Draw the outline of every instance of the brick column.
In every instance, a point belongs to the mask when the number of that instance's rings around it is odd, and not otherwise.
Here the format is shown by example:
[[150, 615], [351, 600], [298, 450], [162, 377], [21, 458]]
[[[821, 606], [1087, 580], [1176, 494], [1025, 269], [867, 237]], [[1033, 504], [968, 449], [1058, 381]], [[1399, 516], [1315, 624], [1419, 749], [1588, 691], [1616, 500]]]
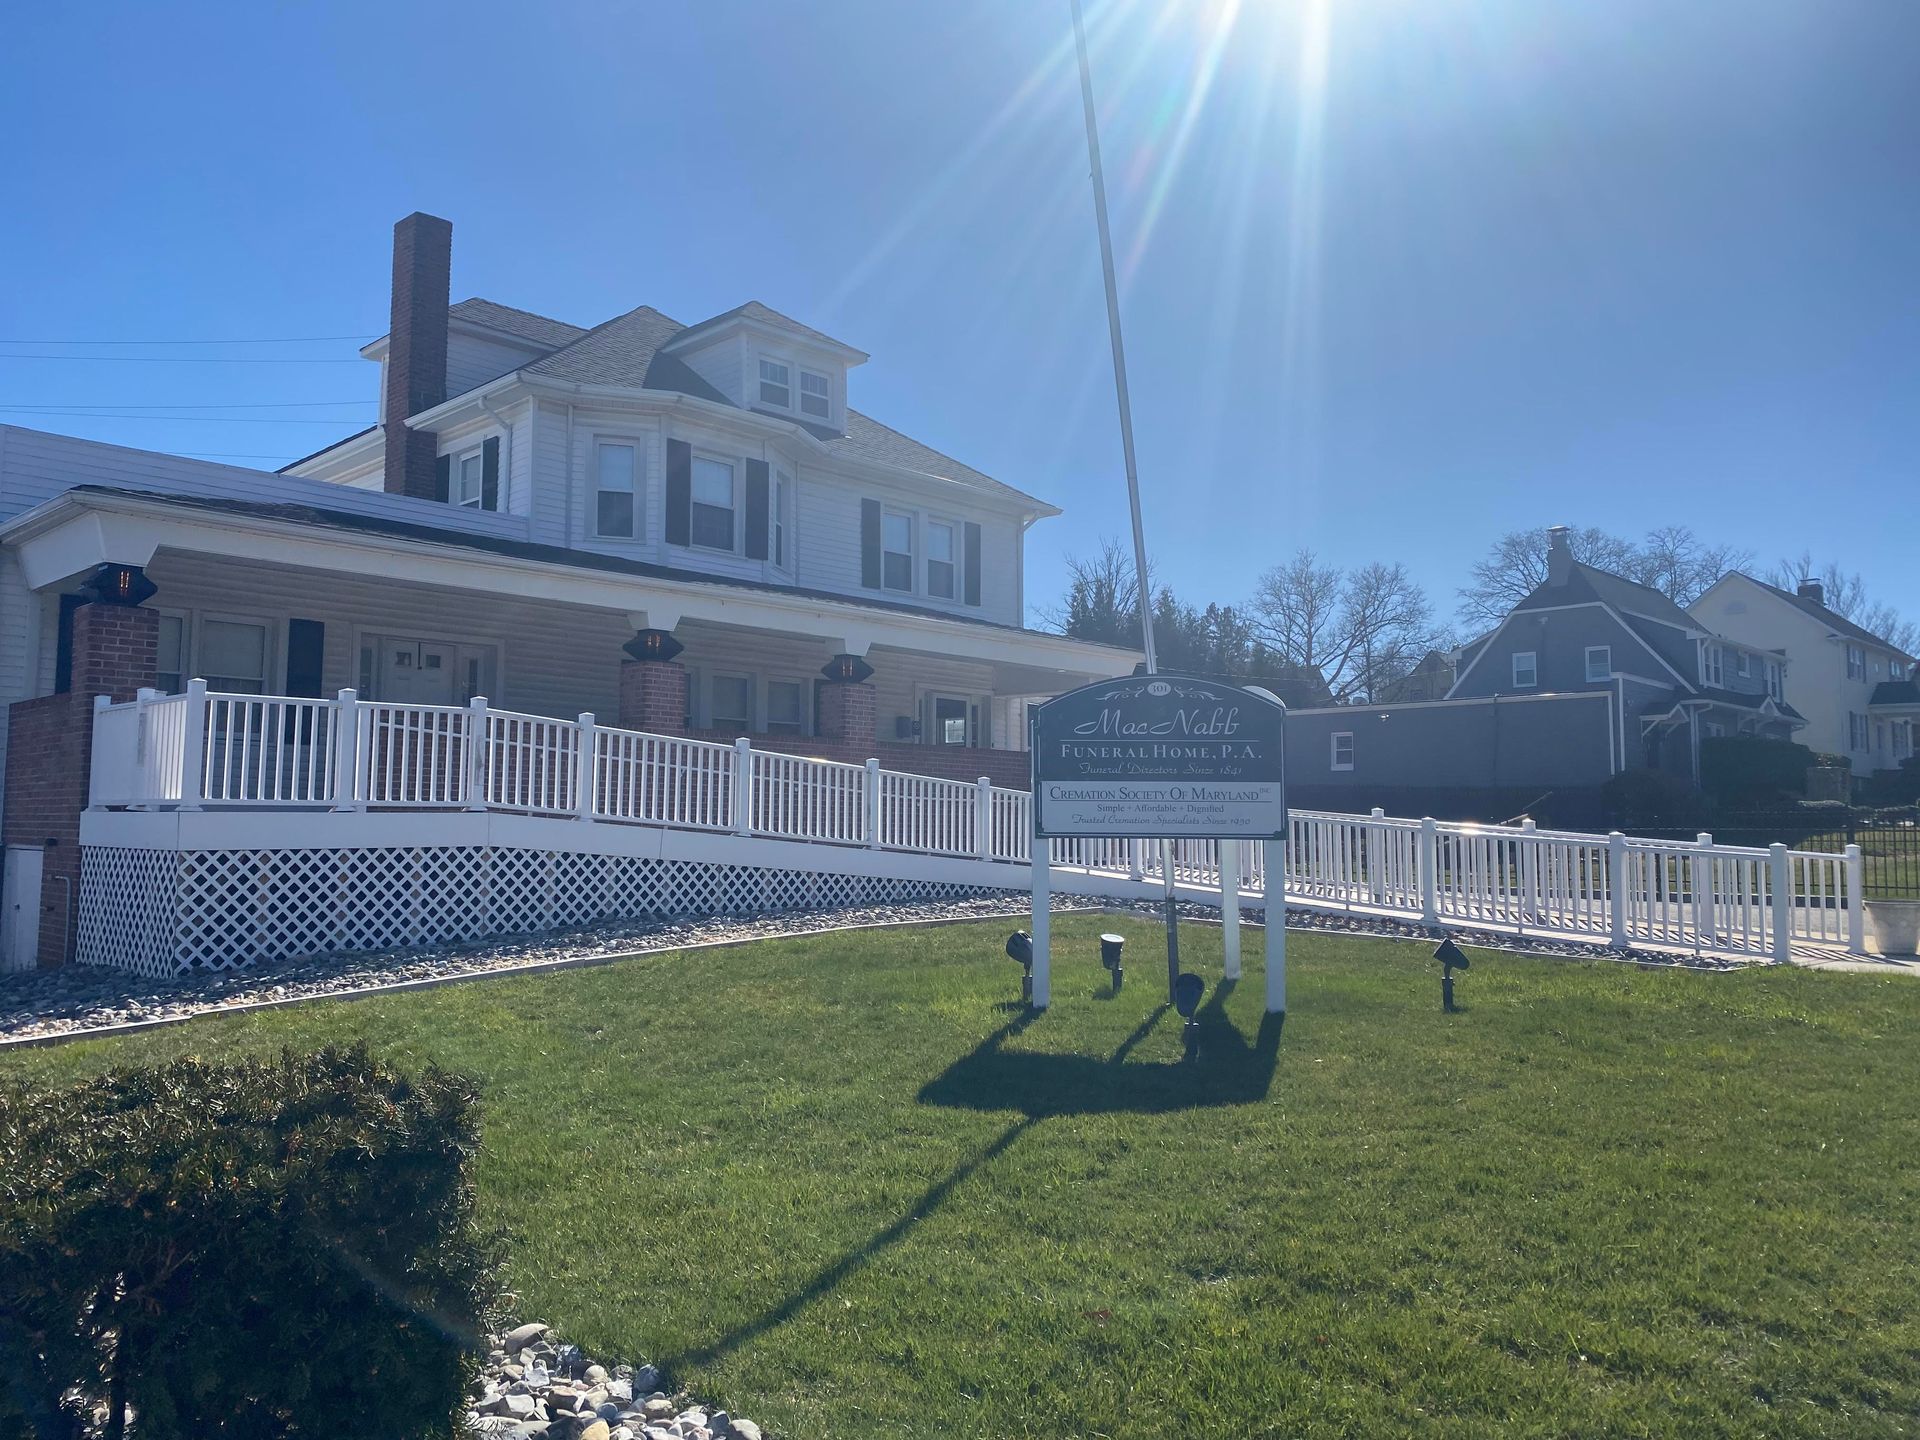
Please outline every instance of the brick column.
[[622, 728], [672, 735], [682, 734], [686, 727], [688, 675], [684, 666], [674, 661], [645, 661], [625, 660], [620, 665], [618, 725]]
[[877, 702], [875, 688], [871, 683], [829, 681], [820, 692], [819, 738], [848, 746], [864, 757], [874, 756], [877, 739]]
[[72, 686], [68, 692], [19, 702], [11, 706], [5, 770], [5, 810], [0, 832], [6, 846], [36, 846], [44, 851], [38, 960], [43, 969], [62, 964], [71, 952], [80, 878], [79, 821], [88, 799], [94, 696], [105, 694], [117, 702], [133, 699], [137, 691], [156, 684], [158, 617], [155, 611], [92, 602], [75, 609], [72, 619]]

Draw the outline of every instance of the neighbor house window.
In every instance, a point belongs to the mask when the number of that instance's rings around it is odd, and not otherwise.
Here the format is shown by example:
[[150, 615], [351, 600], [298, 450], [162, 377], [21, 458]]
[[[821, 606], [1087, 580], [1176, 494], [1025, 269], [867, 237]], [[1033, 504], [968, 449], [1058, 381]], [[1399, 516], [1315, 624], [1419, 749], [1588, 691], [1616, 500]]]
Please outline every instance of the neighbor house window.
[[1748, 678], [1751, 674], [1751, 658], [1747, 651], [1739, 651], [1736, 656], [1736, 673], [1743, 678]]
[[791, 408], [790, 370], [787, 365], [762, 358], [759, 362], [759, 397], [762, 404], [785, 409]]
[[1847, 678], [1855, 680], [1864, 680], [1866, 676], [1866, 656], [1863, 647], [1850, 644], [1846, 647], [1846, 656]]
[[789, 564], [788, 551], [789, 506], [792, 489], [791, 479], [783, 472], [776, 472], [773, 489], [771, 551], [773, 564], [783, 567]]
[[691, 543], [698, 547], [726, 551], [734, 550], [734, 467], [729, 463], [696, 456], [692, 461], [691, 482]]
[[883, 563], [882, 568], [883, 586], [888, 589], [906, 592], [913, 591], [914, 561], [912, 543], [912, 518], [907, 515], [887, 511], [883, 517], [882, 534]]
[[1585, 677], [1588, 682], [1605, 681], [1611, 678], [1612, 671], [1610, 646], [1587, 646], [1585, 650]]
[[1849, 748], [1858, 751], [1867, 749], [1869, 741], [1869, 719], [1866, 715], [1855, 712], [1849, 712]]
[[183, 615], [162, 613], [158, 617], [156, 672], [156, 685], [163, 693], [178, 694], [184, 690], [186, 677], [186, 619]]
[[1718, 644], [1702, 643], [1702, 682], [1716, 686], [1722, 685], [1724, 680], [1724, 658], [1722, 649]]
[[209, 690], [227, 693], [263, 694], [267, 687], [268, 628], [264, 623], [211, 619], [202, 621], [199, 637], [200, 667]]
[[829, 417], [831, 405], [830, 381], [827, 376], [803, 370], [800, 375], [801, 408], [803, 413], [823, 419]]
[[484, 464], [482, 451], [477, 449], [461, 456], [456, 460], [451, 499], [455, 505], [466, 508], [481, 508], [484, 496]]
[[1536, 688], [1538, 681], [1536, 652], [1516, 652], [1511, 656], [1512, 682], [1515, 688], [1524, 689]]
[[751, 728], [752, 716], [752, 682], [748, 676], [716, 674], [711, 679], [710, 721], [712, 728], [745, 732]]
[[1703, 727], [1706, 738], [1721, 738], [1726, 734], [1724, 726], [1717, 722], [1707, 722]]
[[1782, 667], [1778, 661], [1767, 661], [1767, 692], [1774, 700], [1779, 701], [1782, 697]]
[[768, 680], [766, 694], [766, 730], [770, 733], [803, 734], [804, 699], [805, 693], [803, 682], [786, 680]]
[[934, 521], [927, 525], [927, 592], [929, 596], [950, 599], [955, 597], [955, 558], [956, 544], [955, 527], [950, 523]]
[[1354, 734], [1350, 732], [1336, 732], [1331, 735], [1331, 768], [1336, 771], [1350, 771], [1354, 769]]
[[604, 442], [596, 445], [595, 460], [596, 494], [596, 534], [602, 537], [633, 538], [637, 535], [636, 481], [637, 465], [637, 449], [633, 444]]

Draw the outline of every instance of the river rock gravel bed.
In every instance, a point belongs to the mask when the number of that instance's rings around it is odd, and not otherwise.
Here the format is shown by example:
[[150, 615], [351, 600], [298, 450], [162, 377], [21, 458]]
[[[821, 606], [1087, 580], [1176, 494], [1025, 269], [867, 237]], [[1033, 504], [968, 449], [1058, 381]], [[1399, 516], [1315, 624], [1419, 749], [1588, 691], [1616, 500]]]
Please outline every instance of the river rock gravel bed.
[[[263, 1005], [353, 994], [389, 986], [449, 980], [548, 964], [590, 963], [639, 953], [851, 927], [1025, 917], [1024, 892], [949, 900], [892, 903], [756, 916], [711, 916], [623, 922], [582, 930], [401, 951], [338, 953], [263, 968], [207, 972], [157, 979], [104, 968], [72, 965], [52, 970], [0, 976], [0, 1043], [50, 1039]], [[1572, 958], [1609, 958], [1650, 965], [1734, 970], [1747, 962], [1649, 951], [1612, 951], [1570, 940], [1451, 929], [1461, 944]], [[1437, 933], [1422, 925], [1376, 917], [1289, 909], [1289, 930], [1429, 940]], [[1054, 911], [1110, 910], [1159, 917], [1159, 903], [1055, 895]], [[1218, 923], [1219, 907], [1181, 903], [1180, 914], [1196, 921]]]

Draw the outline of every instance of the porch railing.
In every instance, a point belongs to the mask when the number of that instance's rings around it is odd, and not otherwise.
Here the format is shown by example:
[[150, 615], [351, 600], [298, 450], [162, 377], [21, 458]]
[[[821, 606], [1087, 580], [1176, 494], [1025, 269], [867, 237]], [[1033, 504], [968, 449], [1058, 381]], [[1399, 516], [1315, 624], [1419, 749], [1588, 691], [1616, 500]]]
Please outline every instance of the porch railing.
[[[729, 744], [603, 727], [590, 713], [569, 721], [496, 709], [480, 698], [463, 707], [366, 702], [347, 689], [331, 700], [213, 694], [197, 679], [178, 697], [143, 691], [133, 703], [95, 702], [91, 803], [97, 808], [412, 810], [494, 810], [612, 824], [638, 824], [1023, 864], [1031, 857], [1031, 804], [1027, 791], [967, 782], [754, 749], [746, 737]], [[1796, 941], [1862, 950], [1862, 857], [1857, 845], [1840, 853], [1718, 845], [1705, 833], [1690, 842], [1386, 817], [1380, 810], [1367, 816], [1295, 810], [1284, 851], [1289, 902], [1457, 926], [1565, 936], [1620, 946], [1642, 943], [1785, 960]], [[1153, 840], [1052, 840], [1053, 865], [1151, 882], [1162, 877], [1164, 845]], [[1171, 848], [1176, 880], [1217, 887], [1221, 849], [1212, 841], [1180, 841]], [[1249, 891], [1263, 886], [1264, 846], [1240, 841], [1238, 876]]]

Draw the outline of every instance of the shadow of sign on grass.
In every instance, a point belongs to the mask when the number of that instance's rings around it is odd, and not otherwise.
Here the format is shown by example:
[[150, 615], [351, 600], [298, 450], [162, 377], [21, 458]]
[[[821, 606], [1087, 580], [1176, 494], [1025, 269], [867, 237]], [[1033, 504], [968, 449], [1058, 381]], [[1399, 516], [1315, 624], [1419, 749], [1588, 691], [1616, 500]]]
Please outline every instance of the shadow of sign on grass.
[[818, 1271], [810, 1280], [751, 1320], [707, 1343], [658, 1362], [670, 1378], [687, 1367], [711, 1364], [798, 1315], [871, 1260], [906, 1238], [919, 1224], [942, 1208], [959, 1186], [1049, 1116], [1122, 1112], [1156, 1114], [1185, 1109], [1253, 1103], [1265, 1098], [1276, 1068], [1284, 1015], [1266, 1015], [1250, 1044], [1227, 1019], [1223, 1008], [1236, 983], [1223, 980], [1197, 1017], [1202, 1027], [1195, 1060], [1129, 1063], [1128, 1056], [1172, 1011], [1164, 1002], [1155, 1008], [1107, 1058], [1009, 1051], [1004, 1047], [1038, 1019], [1038, 1012], [1024, 1011], [1002, 1025], [918, 1092], [917, 1103], [938, 1107], [1020, 1113], [1001, 1133], [937, 1179], [895, 1220]]

